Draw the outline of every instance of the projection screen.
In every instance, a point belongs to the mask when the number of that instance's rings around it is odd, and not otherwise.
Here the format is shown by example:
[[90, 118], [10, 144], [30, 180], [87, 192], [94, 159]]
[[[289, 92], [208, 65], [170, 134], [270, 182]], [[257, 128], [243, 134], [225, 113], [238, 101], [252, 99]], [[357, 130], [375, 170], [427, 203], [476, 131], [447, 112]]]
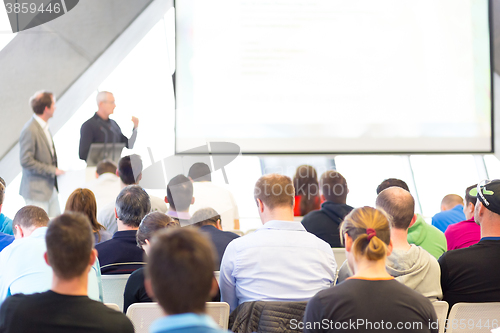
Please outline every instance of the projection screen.
[[243, 153], [254, 154], [281, 153], [431, 153], [444, 152], [483, 153], [492, 151], [492, 79], [490, 53], [490, 4], [487, 0], [212, 0], [176, 0], [176, 151], [179, 152], [214, 141], [232, 142], [240, 146]]

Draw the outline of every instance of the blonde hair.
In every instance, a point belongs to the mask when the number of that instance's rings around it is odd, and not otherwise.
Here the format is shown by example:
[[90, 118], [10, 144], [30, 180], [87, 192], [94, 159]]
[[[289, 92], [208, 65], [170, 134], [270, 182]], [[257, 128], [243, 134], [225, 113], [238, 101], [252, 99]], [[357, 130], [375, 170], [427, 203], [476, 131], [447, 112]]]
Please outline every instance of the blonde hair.
[[[387, 251], [387, 247], [390, 242], [390, 228], [389, 219], [386, 213], [382, 211], [371, 207], [367, 206], [355, 209], [345, 217], [340, 229], [342, 240], [346, 232], [353, 240], [352, 251], [355, 257], [363, 256], [370, 260], [375, 261], [380, 260], [385, 258]], [[367, 233], [367, 229], [372, 229], [376, 232], [370, 238]]]

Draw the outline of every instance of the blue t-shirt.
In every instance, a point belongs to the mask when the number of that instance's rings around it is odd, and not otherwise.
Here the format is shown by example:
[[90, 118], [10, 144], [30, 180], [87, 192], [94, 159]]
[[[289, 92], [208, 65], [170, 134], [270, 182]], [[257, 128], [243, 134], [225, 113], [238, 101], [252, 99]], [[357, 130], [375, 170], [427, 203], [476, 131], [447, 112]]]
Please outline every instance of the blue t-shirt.
[[444, 233], [449, 225], [467, 220], [463, 212], [463, 205], [456, 205], [455, 207], [449, 210], [440, 212], [433, 216], [432, 221], [432, 225], [434, 226]]
[[11, 244], [14, 240], [15, 239], [14, 236], [9, 235], [0, 232], [0, 251], [1, 251], [6, 247]]
[[13, 235], [12, 220], [4, 215], [2, 212], [0, 215], [0, 232], [10, 235]]
[[229, 333], [229, 331], [224, 330], [215, 323], [211, 317], [205, 314], [185, 313], [184, 314], [180, 314], [163, 317], [153, 322], [149, 329], [151, 333], [192, 333]]

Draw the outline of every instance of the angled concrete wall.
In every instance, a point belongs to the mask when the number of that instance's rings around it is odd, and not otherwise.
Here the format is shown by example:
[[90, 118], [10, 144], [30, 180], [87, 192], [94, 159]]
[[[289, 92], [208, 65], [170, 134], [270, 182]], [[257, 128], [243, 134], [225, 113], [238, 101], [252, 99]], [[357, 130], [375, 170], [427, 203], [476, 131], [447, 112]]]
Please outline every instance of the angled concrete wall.
[[58, 100], [57, 104], [58, 110], [51, 122], [51, 131], [55, 134], [78, 109], [88, 97], [162, 17], [173, 4], [173, 0], [81, 0], [75, 8], [62, 17], [38, 27], [19, 33], [0, 53], [0, 117], [2, 124], [2, 139], [0, 143], [0, 171], [8, 183], [20, 172], [18, 137], [23, 126], [33, 114], [28, 104], [29, 97], [37, 90], [45, 89], [55, 93]]

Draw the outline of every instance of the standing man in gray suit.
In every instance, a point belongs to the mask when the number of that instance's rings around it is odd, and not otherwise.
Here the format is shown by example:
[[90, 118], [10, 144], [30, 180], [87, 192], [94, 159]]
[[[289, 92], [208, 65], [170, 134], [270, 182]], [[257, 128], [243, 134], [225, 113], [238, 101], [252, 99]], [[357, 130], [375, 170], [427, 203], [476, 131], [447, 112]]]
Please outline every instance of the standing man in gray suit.
[[60, 214], [60, 208], [58, 200], [58, 191], [57, 176], [61, 175], [65, 172], [57, 168], [57, 156], [51, 134], [49, 130], [48, 121], [53, 115], [56, 108], [54, 95], [49, 92], [41, 91], [36, 93], [30, 100], [30, 104], [34, 112], [33, 116], [25, 125], [22, 130], [19, 142], [20, 144], [20, 160], [22, 167], [22, 177], [19, 194], [25, 199], [27, 205], [32, 205], [37, 206], [45, 210], [51, 218]]

